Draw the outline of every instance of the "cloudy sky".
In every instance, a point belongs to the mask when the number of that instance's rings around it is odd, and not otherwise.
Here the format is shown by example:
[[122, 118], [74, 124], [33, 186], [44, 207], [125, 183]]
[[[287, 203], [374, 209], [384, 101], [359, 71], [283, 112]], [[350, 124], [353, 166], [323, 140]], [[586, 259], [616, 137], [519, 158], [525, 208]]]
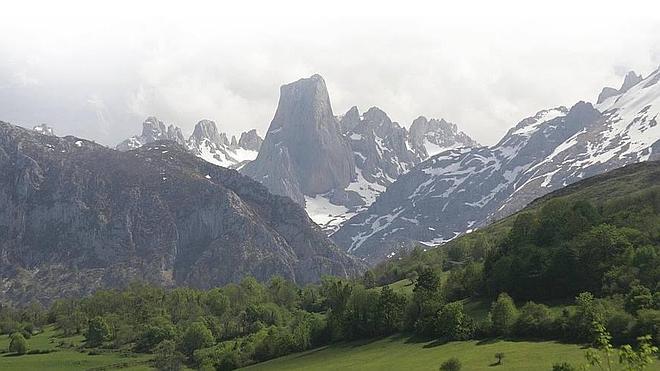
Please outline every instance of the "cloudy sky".
[[47, 122], [61, 135], [72, 134], [110, 145], [139, 132], [142, 120], [149, 114], [182, 127], [187, 135], [200, 118], [214, 119], [223, 130], [233, 134], [255, 127], [263, 136], [276, 108], [280, 85], [317, 73], [325, 77], [336, 115], [356, 104], [362, 111], [376, 105], [406, 127], [418, 116], [444, 117], [484, 144], [493, 144], [515, 123], [541, 109], [594, 99], [604, 85], [618, 86], [629, 68], [646, 75], [660, 66], [660, 7], [653, 2], [567, 1], [522, 2], [504, 1], [462, 1], [451, 6], [442, 2], [397, 1], [396, 5], [383, 1], [241, 1], [239, 6], [220, 2], [186, 1], [61, 1], [55, 2], [15, 1], [4, 5], [0, 25], [0, 120], [28, 126]]

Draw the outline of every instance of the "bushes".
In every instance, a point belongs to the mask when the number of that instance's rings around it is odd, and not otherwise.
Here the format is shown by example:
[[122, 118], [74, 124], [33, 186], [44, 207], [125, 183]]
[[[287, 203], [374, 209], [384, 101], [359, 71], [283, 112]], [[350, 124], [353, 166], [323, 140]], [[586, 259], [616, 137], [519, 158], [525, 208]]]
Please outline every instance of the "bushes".
[[462, 365], [460, 361], [460, 360], [455, 357], [453, 357], [442, 363], [440, 367], [440, 371], [459, 371], [462, 369]]
[[533, 302], [527, 302], [520, 310], [514, 325], [514, 334], [521, 337], [535, 338], [552, 335], [556, 333], [553, 327], [553, 317], [549, 308], [542, 304], [537, 304]]
[[11, 338], [9, 346], [9, 351], [15, 353], [21, 355], [25, 354], [28, 350], [28, 345], [27, 341], [24, 336], [20, 333], [13, 333], [10, 338]]

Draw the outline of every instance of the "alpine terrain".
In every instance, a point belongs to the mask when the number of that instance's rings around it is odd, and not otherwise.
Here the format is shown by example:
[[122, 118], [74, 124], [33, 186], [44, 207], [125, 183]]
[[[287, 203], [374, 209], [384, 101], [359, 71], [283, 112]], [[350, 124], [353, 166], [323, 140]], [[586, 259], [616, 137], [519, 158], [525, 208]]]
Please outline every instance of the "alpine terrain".
[[660, 158], [660, 126], [657, 121], [660, 110], [660, 70], [644, 78], [630, 72], [620, 89], [605, 88], [596, 105], [580, 102], [570, 108], [558, 107], [542, 111], [518, 123], [495, 146], [452, 149], [437, 154], [399, 177], [370, 207], [351, 218], [331, 237], [350, 253], [366, 258], [371, 264], [393, 256], [402, 248], [408, 248], [419, 242], [429, 245], [437, 245], [517, 211], [536, 198], [582, 179], [632, 163]]

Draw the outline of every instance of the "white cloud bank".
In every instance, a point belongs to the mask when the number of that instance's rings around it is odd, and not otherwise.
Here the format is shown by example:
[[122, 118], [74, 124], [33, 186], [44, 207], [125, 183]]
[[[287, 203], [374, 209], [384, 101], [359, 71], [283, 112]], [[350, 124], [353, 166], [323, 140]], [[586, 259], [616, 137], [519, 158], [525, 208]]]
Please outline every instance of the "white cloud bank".
[[325, 1], [258, 1], [236, 2], [91, 1], [23, 2], [4, 4], [0, 32], [0, 119], [27, 126], [45, 122], [55, 127], [57, 134], [74, 134], [112, 145], [140, 130], [139, 125], [146, 115], [154, 115], [189, 132], [200, 118], [216, 120], [223, 130], [233, 133], [256, 127], [263, 135], [276, 108], [280, 85], [318, 72], [325, 77], [336, 114], [356, 105], [363, 111], [376, 105], [407, 127], [417, 115], [446, 118], [486, 145], [496, 142], [515, 122], [544, 108], [595, 99], [602, 85], [618, 86], [628, 68], [647, 74], [660, 65], [660, 7], [652, 2], [571, 2], [567, 1], [527, 2], [440, 2]]

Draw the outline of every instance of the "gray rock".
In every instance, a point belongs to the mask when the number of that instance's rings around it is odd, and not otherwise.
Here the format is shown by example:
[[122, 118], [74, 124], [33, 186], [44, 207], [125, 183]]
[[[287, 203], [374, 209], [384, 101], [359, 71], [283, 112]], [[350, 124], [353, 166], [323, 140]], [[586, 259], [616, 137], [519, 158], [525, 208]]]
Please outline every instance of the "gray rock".
[[263, 142], [263, 140], [257, 133], [256, 129], [253, 129], [246, 132], [241, 133], [240, 138], [238, 142], [238, 146], [245, 149], [255, 151], [259, 151]]
[[352, 151], [348, 143], [342, 136], [339, 129], [339, 124], [333, 114], [325, 83], [320, 75], [309, 77], [281, 87], [278, 107], [257, 157], [240, 170], [246, 174], [266, 185], [271, 192], [289, 197], [301, 205], [305, 204], [304, 195], [313, 195], [325, 193], [335, 189], [343, 189], [349, 184], [355, 172], [355, 168]]

